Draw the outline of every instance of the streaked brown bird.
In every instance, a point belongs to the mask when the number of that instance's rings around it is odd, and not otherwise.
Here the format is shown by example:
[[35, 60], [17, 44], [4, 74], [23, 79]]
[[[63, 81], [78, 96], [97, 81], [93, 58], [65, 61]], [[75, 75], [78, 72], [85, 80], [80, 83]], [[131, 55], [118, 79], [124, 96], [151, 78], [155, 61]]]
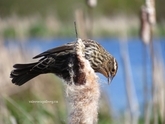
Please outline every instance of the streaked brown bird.
[[[11, 72], [10, 77], [12, 78], [12, 82], [17, 85], [21, 85], [25, 83], [35, 77], [41, 74], [52, 73], [62, 78], [66, 81], [70, 80], [70, 68], [76, 68], [76, 59], [72, 59], [76, 57], [75, 47], [75, 42], [71, 42], [55, 48], [46, 51], [34, 57], [32, 59], [41, 58], [38, 62], [27, 64], [16, 64], [12, 67], [15, 69]], [[95, 70], [93, 71], [98, 72], [102, 74], [106, 77], [108, 78], [108, 82], [110, 82], [116, 74], [117, 73], [118, 65], [116, 59], [103, 48], [100, 44], [93, 40], [88, 39], [86, 40], [82, 40], [85, 46], [84, 52], [85, 56], [86, 59], [89, 60], [91, 67]], [[72, 63], [74, 64], [69, 64]]]

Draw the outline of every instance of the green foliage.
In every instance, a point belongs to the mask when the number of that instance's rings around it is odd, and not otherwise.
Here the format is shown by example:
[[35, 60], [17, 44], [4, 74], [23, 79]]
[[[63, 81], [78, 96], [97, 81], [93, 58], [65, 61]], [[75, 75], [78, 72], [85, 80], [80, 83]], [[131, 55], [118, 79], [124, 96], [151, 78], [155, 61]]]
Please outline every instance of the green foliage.
[[[46, 75], [44, 79], [44, 75], [40, 78], [36, 79], [36, 83], [31, 87], [25, 90], [21, 91], [21, 86], [20, 88], [20, 92], [12, 94], [3, 98], [4, 103], [5, 107], [3, 108], [8, 112], [7, 117], [6, 115], [3, 122], [0, 117], [0, 122], [4, 124], [11, 124], [11, 117], [15, 120], [17, 124], [66, 124], [66, 117], [67, 115], [66, 110], [65, 99], [63, 93], [64, 93], [62, 89], [63, 89], [61, 81], [60, 81], [54, 76], [50, 75]], [[46, 101], [44, 100], [51, 101], [57, 101], [52, 104], [53, 103], [31, 103], [28, 101]], [[0, 108], [0, 110], [0, 115], [2, 112]], [[50, 83], [49, 84], [48, 86], [46, 82]]]
[[120, 33], [117, 31], [111, 31], [113, 30], [110, 31], [105, 29], [101, 29], [95, 33], [93, 34], [96, 35], [98, 37], [115, 37], [119, 36]]
[[[5, 124], [11, 124], [7, 122], [11, 116], [16, 120], [17, 124], [66, 124], [67, 122], [67, 111], [66, 107], [68, 107], [66, 103], [62, 82], [56, 77], [53, 75], [47, 76], [49, 75], [44, 75], [40, 78], [38, 78], [38, 82], [34, 82], [39, 84], [33, 84], [33, 87], [12, 95], [9, 97], [5, 97], [4, 99], [6, 107], [6, 109], [8, 112], [10, 116], [8, 118], [4, 119]], [[109, 104], [107, 102], [103, 96], [101, 99], [101, 105], [99, 111], [99, 120], [98, 124], [110, 124], [111, 121], [112, 123], [112, 119], [108, 108], [110, 108]], [[36, 101], [51, 100], [57, 100], [58, 102], [53, 104], [45, 103], [46, 104], [36, 103], [30, 103], [28, 102], [32, 100]], [[46, 82], [50, 82], [48, 86]]]
[[56, 34], [57, 37], [67, 37], [65, 36], [70, 37], [75, 37], [75, 34], [73, 25], [69, 26], [67, 25], [63, 25], [65, 26], [62, 26]]
[[[50, 13], [58, 16], [61, 20], [66, 21], [67, 21], [72, 18], [74, 14], [73, 11], [74, 8], [79, 2], [76, 0], [63, 1], [59, 0], [17, 0], [13, 1], [9, 0], [4, 0], [0, 1], [0, 14], [2, 17], [6, 17], [16, 13], [17, 15], [22, 16], [26, 16], [39, 14], [40, 15], [45, 16]], [[73, 3], [77, 3], [76, 5]]]
[[48, 36], [49, 32], [45, 24], [43, 23], [39, 23], [35, 24], [32, 26], [31, 27], [29, 30], [29, 33], [30, 37], [43, 37]]
[[135, 14], [140, 11], [139, 10], [140, 6], [145, 2], [142, 0], [135, 0], [137, 1], [131, 0], [110, 0], [112, 1], [108, 0], [102, 0], [100, 1], [98, 0], [98, 5], [95, 10], [99, 13], [103, 15], [109, 16], [113, 14], [120, 13], [131, 14]]
[[[90, 16], [87, 14], [89, 13], [89, 9], [86, 4], [85, 0], [76, 1], [78, 0], [23, 0], [13, 0], [15, 1], [7, 0], [1, 0], [0, 3], [0, 15], [3, 19], [3, 17], [8, 17], [14, 14], [15, 15], [22, 18], [23, 17], [28, 17], [28, 16], [32, 17], [38, 15], [42, 18], [40, 19], [38, 23], [31, 25], [29, 30], [24, 32], [27, 34], [31, 37], [73, 37], [75, 36], [74, 31], [73, 25], [68, 25], [73, 23], [74, 19], [75, 11], [76, 9], [80, 8], [85, 12], [86, 16]], [[117, 14], [128, 15], [139, 15], [140, 7], [144, 4], [144, 0], [98, 0], [98, 4], [95, 9], [94, 7], [93, 13], [96, 20], [99, 16], [106, 18], [112, 17], [112, 16]], [[99, 29], [99, 31], [93, 31], [95, 32], [93, 36], [102, 37], [117, 36], [121, 36], [121, 33], [115, 30], [111, 30]], [[58, 29], [53, 31], [49, 28], [45, 22], [45, 18], [46, 18], [50, 15], [55, 17], [59, 21], [62, 26], [60, 25]], [[164, 15], [165, 9], [164, 5], [165, 1], [163, 0], [158, 1], [160, 2], [156, 1], [156, 14], [159, 21], [164, 19], [165, 17], [165, 13]], [[16, 27], [12, 25], [2, 31], [2, 36], [5, 38], [14, 38], [18, 36], [19, 32], [13, 27]], [[128, 36], [139, 36], [139, 29], [133, 28], [135, 27], [130, 27], [127, 32], [128, 32]], [[160, 36], [165, 36], [165, 30], [164, 26], [159, 26], [158, 29], [157, 35]]]
[[[0, 15], [1, 17], [5, 17], [9, 16], [13, 14], [16, 14], [20, 16], [26, 16], [39, 14], [40, 15], [45, 16], [50, 13], [55, 15], [61, 20], [66, 22], [69, 21], [73, 21], [74, 14], [74, 10], [77, 8], [81, 8], [82, 6], [85, 10], [85, 0], [79, 0], [81, 1], [73, 0], [27, 0], [13, 0], [15, 1], [9, 0], [1, 0], [0, 3]], [[95, 9], [95, 13], [103, 15], [103, 16], [117, 13], [134, 14], [138, 14], [139, 12], [140, 7], [144, 4], [144, 0], [98, 0], [98, 5]], [[158, 0], [160, 1], [155, 1], [156, 3], [157, 16], [158, 20], [163, 20], [161, 19], [165, 18], [165, 6], [164, 8], [165, 1], [163, 0]]]
[[158, 35], [161, 36], [165, 36], [165, 26], [161, 25], [158, 25]]
[[112, 119], [110, 115], [109, 116], [109, 112], [101, 112], [100, 114], [99, 112], [98, 119], [99, 117], [98, 124], [112, 124]]
[[4, 29], [3, 33], [3, 37], [6, 38], [15, 38], [16, 37], [16, 33], [15, 28], [11, 27], [7, 27], [9, 28]]
[[139, 29], [137, 28], [133, 28], [133, 27], [129, 29], [128, 32], [129, 36], [135, 37], [139, 37]]
[[164, 21], [165, 17], [165, 13], [164, 15], [165, 12], [165, 8], [164, 6], [165, 4], [165, 0], [155, 0], [156, 8], [156, 16], [159, 22], [160, 21]]

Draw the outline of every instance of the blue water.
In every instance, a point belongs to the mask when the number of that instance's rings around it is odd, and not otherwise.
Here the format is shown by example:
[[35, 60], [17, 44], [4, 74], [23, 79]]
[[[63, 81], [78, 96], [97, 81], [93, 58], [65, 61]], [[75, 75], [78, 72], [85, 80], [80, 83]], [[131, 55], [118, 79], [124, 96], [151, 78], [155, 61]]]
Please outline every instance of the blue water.
[[[107, 84], [107, 79], [103, 76], [99, 74], [101, 87], [104, 92], [105, 90], [108, 97], [110, 99], [108, 100], [112, 106], [114, 111], [120, 111], [124, 109], [128, 106], [127, 101], [125, 86], [125, 82], [123, 66], [121, 56], [122, 48], [124, 47], [123, 45], [118, 38], [100, 38], [98, 39], [94, 39], [96, 40], [108, 51], [117, 59], [119, 68], [117, 74], [110, 85]], [[143, 104], [143, 74], [144, 76], [143, 70], [144, 66], [143, 65], [143, 54], [144, 54], [142, 42], [137, 38], [129, 38], [127, 43], [125, 44], [128, 51], [129, 61], [131, 69], [131, 71], [132, 77], [131, 75], [133, 85], [135, 89], [135, 94], [133, 95], [137, 95], [138, 104], [140, 105], [140, 108]], [[58, 39], [29, 39], [23, 43], [23, 48], [28, 48], [27, 51], [30, 51], [29, 52], [37, 47], [38, 48], [43, 52], [44, 51], [54, 47], [59, 46], [65, 43], [70, 42], [76, 40], [71, 38], [70, 39], [66, 38], [60, 38]], [[160, 38], [158, 39], [154, 39], [154, 45], [156, 53], [161, 57], [162, 57], [163, 63], [165, 63], [165, 38]], [[152, 73], [151, 66], [151, 59], [149, 56], [149, 52], [147, 55], [147, 74], [148, 85], [151, 85], [151, 71]], [[7, 40], [6, 44], [11, 48], [14, 46], [18, 46], [18, 42], [16, 42], [12, 40]]]

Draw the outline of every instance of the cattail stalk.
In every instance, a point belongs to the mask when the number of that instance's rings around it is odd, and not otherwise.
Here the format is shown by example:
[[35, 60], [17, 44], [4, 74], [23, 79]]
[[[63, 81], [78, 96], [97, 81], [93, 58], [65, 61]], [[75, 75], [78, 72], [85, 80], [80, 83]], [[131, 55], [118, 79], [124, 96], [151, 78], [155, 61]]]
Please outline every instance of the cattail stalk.
[[[153, 104], [152, 102], [153, 108], [154, 124], [157, 124], [158, 122], [158, 116], [157, 103], [158, 105], [156, 95], [157, 94], [156, 91], [157, 84], [155, 78], [155, 66], [154, 68], [155, 62], [154, 48], [153, 43], [153, 32], [154, 26], [156, 22], [156, 16], [155, 5], [155, 1], [153, 0], [145, 0], [145, 4], [146, 5], [142, 6], [141, 11], [141, 28], [140, 32], [141, 34], [141, 38], [143, 42], [145, 47], [144, 49], [150, 46], [150, 53], [152, 61], [152, 92]], [[149, 110], [144, 110], [146, 111], [145, 114], [145, 124], [148, 124], [149, 122], [149, 118], [148, 114], [150, 113], [146, 112]], [[144, 62], [146, 62], [146, 56], [144, 56]], [[148, 106], [144, 107], [148, 109]], [[146, 87], [144, 84], [144, 88]]]
[[137, 98], [137, 95], [135, 91], [135, 88], [132, 77], [131, 68], [129, 65], [130, 65], [130, 60], [128, 54], [128, 52], [127, 43], [122, 42], [121, 45], [121, 49], [122, 47], [121, 52], [122, 62], [124, 69], [123, 67], [123, 72], [125, 79], [125, 86], [127, 99], [128, 105], [128, 117], [129, 119], [128, 124], [138, 124], [139, 114], [139, 106]]
[[84, 24], [85, 26], [85, 22], [84, 11], [83, 13], [82, 9], [77, 9], [75, 12], [75, 18], [77, 25], [77, 31], [79, 35], [79, 37], [86, 38], [87, 38], [86, 26], [85, 28]]

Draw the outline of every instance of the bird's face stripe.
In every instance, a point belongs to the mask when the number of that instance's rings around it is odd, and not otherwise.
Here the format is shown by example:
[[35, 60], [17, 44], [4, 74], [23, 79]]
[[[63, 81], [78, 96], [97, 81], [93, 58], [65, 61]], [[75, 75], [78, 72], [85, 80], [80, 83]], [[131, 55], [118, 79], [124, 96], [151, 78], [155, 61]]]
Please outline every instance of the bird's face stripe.
[[117, 64], [115, 58], [114, 59], [114, 67], [115, 71], [117, 68]]

